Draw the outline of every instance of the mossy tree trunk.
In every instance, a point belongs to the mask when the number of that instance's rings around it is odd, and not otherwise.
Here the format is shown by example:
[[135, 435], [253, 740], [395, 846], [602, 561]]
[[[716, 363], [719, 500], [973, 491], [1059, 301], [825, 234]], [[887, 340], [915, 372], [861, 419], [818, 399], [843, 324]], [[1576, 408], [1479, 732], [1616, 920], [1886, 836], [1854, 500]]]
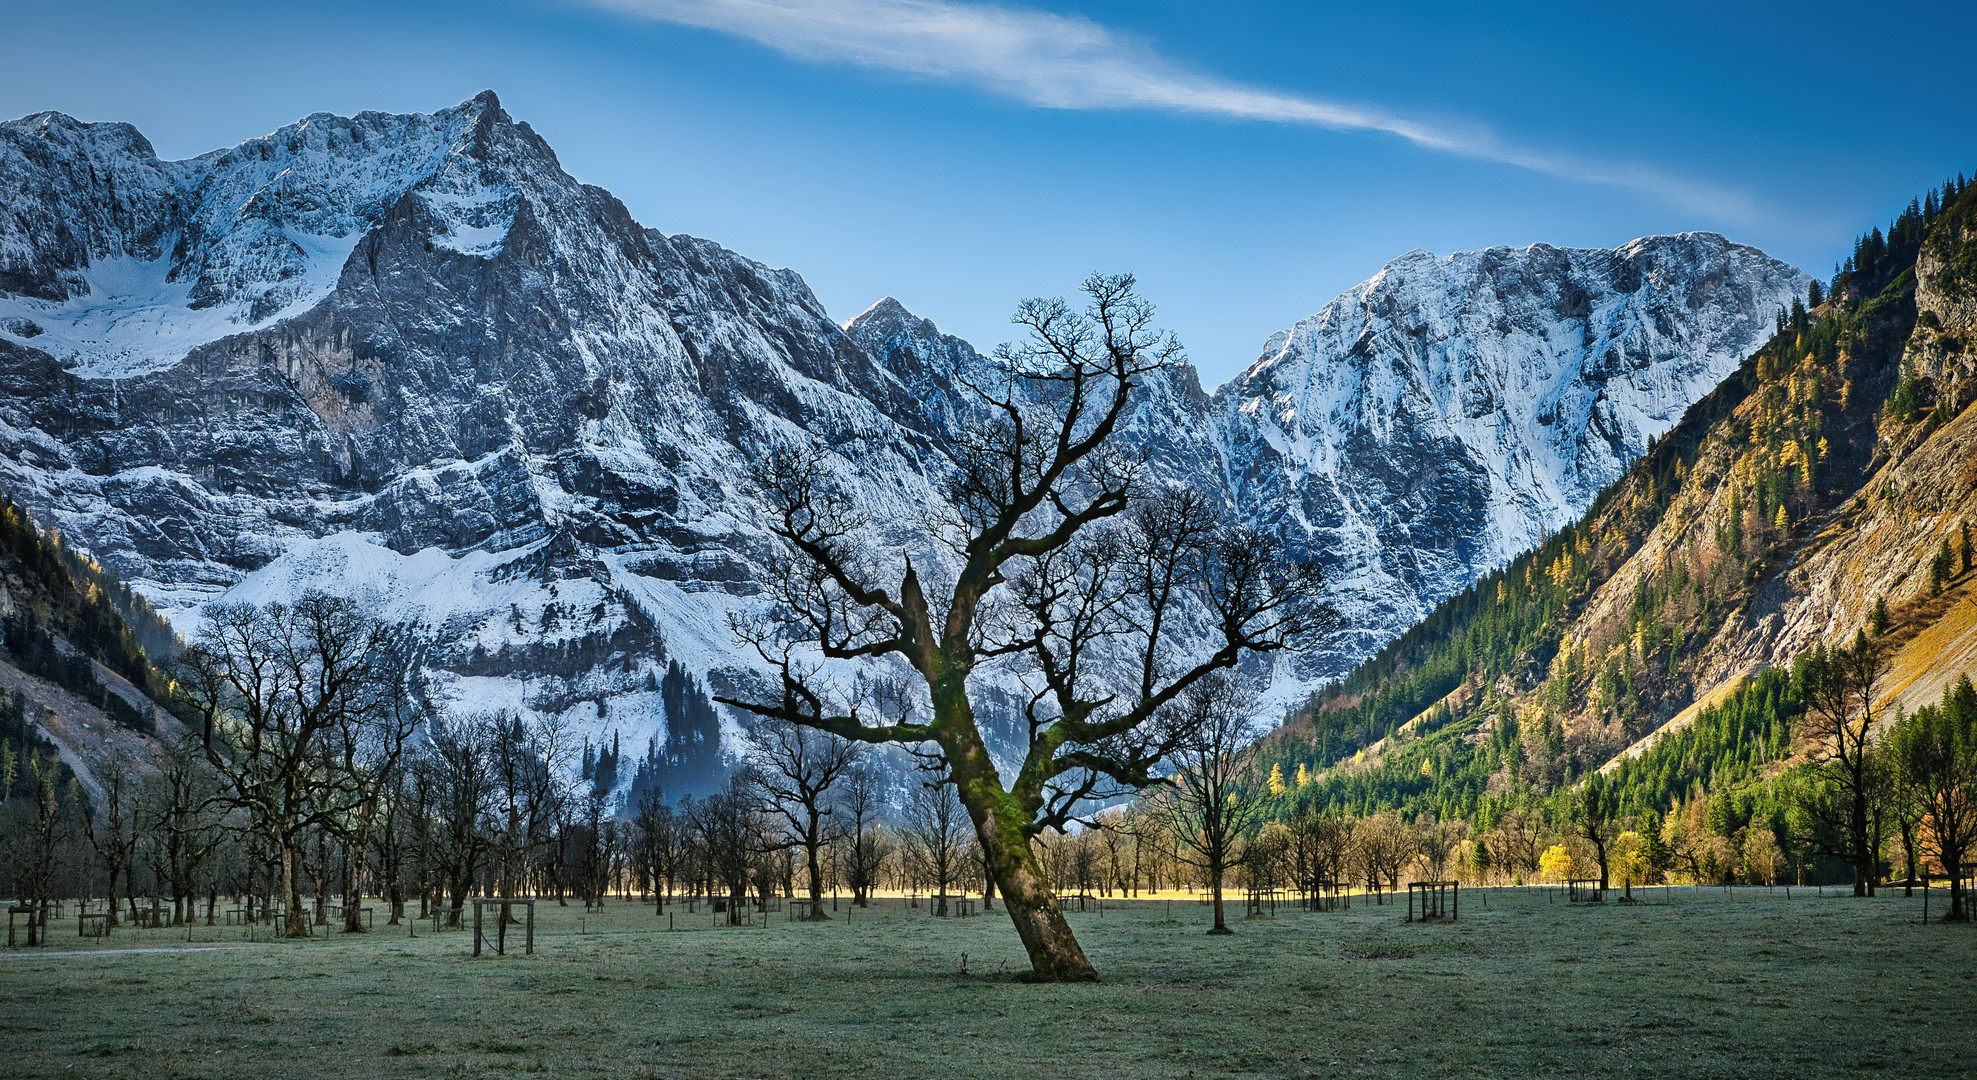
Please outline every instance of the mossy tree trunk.
[[[753, 472], [787, 561], [769, 584], [777, 605], [760, 621], [736, 620], [734, 630], [780, 677], [779, 691], [754, 699], [718, 697], [723, 704], [855, 742], [904, 744], [938, 761], [976, 828], [987, 870], [1030, 957], [1032, 980], [1091, 981], [1098, 977], [1070, 928], [1030, 845], [1045, 829], [1066, 829], [1093, 794], [1155, 785], [1153, 771], [1179, 744], [1180, 726], [1165, 722], [1179, 696], [1212, 674], [1234, 666], [1248, 653], [1302, 647], [1331, 625], [1316, 571], [1285, 558], [1280, 544], [1262, 534], [1227, 527], [1199, 492], [1149, 489], [1131, 454], [1114, 452], [1111, 439], [1139, 388], [1181, 360], [1177, 342], [1151, 327], [1152, 312], [1125, 276], [1089, 278], [1082, 313], [1060, 300], [1027, 300], [1016, 313], [1030, 340], [998, 351], [982, 370], [956, 369], [955, 384], [973, 414], [928, 541], [959, 558], [925, 581], [896, 550], [877, 550], [824, 448], [784, 445], [761, 456]], [[1033, 693], [1022, 707], [1029, 741], [1016, 774], [1006, 785], [987, 752], [968, 692], [978, 662], [1018, 664]], [[912, 668], [911, 680], [875, 679], [847, 691], [815, 668], [815, 655], [857, 664], [891, 657]], [[1209, 613], [1219, 635], [1210, 648], [1182, 663], [1172, 631], [1184, 612]], [[1129, 665], [1104, 664], [1100, 653], [1131, 656]]]

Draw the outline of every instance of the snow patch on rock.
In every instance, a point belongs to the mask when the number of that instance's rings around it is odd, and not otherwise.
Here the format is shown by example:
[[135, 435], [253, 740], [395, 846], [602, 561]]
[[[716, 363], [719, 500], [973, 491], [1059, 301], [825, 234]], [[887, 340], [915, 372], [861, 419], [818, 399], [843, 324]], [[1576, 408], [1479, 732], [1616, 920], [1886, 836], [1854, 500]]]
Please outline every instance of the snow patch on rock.
[[[296, 274], [282, 283], [281, 306], [256, 316], [258, 305], [272, 290], [248, 293], [222, 303], [196, 307], [192, 300], [194, 281], [174, 278], [169, 256], [142, 261], [126, 257], [100, 259], [80, 273], [81, 291], [60, 302], [0, 294], [0, 331], [66, 362], [77, 377], [93, 379], [128, 379], [174, 366], [199, 346], [297, 316], [329, 296], [357, 238], [284, 233], [284, 240], [301, 253]], [[19, 332], [22, 325], [37, 328], [33, 335]]]

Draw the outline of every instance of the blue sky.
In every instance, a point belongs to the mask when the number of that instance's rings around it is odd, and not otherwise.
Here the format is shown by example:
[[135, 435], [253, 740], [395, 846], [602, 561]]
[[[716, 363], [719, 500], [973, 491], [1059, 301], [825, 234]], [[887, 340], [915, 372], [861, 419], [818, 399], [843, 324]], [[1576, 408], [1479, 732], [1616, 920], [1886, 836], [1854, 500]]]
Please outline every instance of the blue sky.
[[840, 319], [887, 294], [984, 347], [1008, 336], [1007, 315], [1021, 295], [1067, 293], [1090, 270], [1133, 270], [1213, 387], [1253, 361], [1263, 340], [1412, 247], [1443, 253], [1500, 244], [1612, 245], [1653, 233], [1707, 228], [1826, 276], [1856, 235], [1950, 172], [1977, 171], [1977, 98], [1960, 85], [1968, 70], [1931, 43], [1971, 40], [1977, 16], [1967, 4], [1413, 4], [1073, 2], [992, 5], [953, 0], [496, 0], [483, 3], [178, 4], [0, 1], [8, 61], [0, 69], [0, 116], [48, 110], [137, 124], [167, 158], [234, 144], [315, 111], [432, 111], [490, 87], [549, 140], [574, 176], [614, 191], [645, 224], [712, 238], [753, 258], [799, 271]]

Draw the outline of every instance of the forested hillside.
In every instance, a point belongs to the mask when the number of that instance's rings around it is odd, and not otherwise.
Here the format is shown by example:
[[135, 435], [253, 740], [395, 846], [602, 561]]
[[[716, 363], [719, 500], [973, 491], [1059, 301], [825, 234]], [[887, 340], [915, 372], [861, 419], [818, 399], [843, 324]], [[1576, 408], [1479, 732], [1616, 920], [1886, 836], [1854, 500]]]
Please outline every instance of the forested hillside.
[[[19, 674], [0, 686], [0, 781], [0, 799], [28, 794], [36, 781], [30, 761], [45, 757], [48, 775], [66, 783], [70, 768], [54, 761], [55, 748], [35, 720], [45, 704], [40, 697], [67, 695], [114, 724], [143, 734], [155, 734], [160, 716], [149, 698], [163, 696], [165, 681], [153, 660], [166, 658], [177, 643], [167, 623], [112, 574], [68, 548], [59, 535], [42, 530], [21, 508], [0, 494], [0, 664]], [[109, 685], [127, 681], [128, 690]], [[111, 674], [101, 675], [97, 663]]]
[[1809, 749], [1801, 725], [1810, 670], [1797, 660], [1820, 643], [1845, 644], [1864, 628], [1890, 667], [1873, 694], [1880, 716], [1932, 702], [1973, 663], [1970, 522], [1977, 514], [1977, 419], [1970, 416], [1973, 330], [1977, 330], [1977, 196], [1961, 177], [1909, 205], [1888, 228], [1869, 231], [1827, 286], [1780, 319], [1774, 336], [1613, 485], [1581, 520], [1448, 602], [1345, 679], [1315, 697], [1256, 748], [1260, 770], [1283, 778], [1274, 800], [1284, 816], [1309, 807], [1365, 814], [1388, 808], [1488, 826], [1512, 814], [1568, 811], [1564, 794], [1601, 767], [1625, 815], [1684, 813], [1721, 793], [1711, 810], [1725, 836], [1765, 819], [1781, 845], [1790, 843], [1784, 794], [1766, 781]]

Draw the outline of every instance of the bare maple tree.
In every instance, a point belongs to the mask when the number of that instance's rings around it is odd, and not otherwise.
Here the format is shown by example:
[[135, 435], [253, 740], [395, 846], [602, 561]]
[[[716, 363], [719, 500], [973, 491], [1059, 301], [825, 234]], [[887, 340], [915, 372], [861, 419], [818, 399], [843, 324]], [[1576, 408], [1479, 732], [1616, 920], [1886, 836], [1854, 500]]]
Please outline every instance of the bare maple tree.
[[844, 875], [856, 907], [869, 907], [871, 894], [878, 881], [881, 869], [893, 852], [885, 831], [879, 828], [879, 819], [884, 800], [883, 777], [869, 761], [852, 768], [836, 808], [842, 812], [840, 841], [844, 846]]
[[118, 921], [118, 878], [127, 874], [135, 859], [141, 831], [138, 782], [129, 767], [121, 759], [113, 759], [107, 766], [99, 769], [103, 803], [99, 813], [82, 815], [85, 837], [94, 849], [106, 873], [107, 923], [114, 928]]
[[807, 920], [827, 921], [830, 917], [821, 905], [824, 877], [821, 854], [830, 839], [826, 825], [834, 810], [831, 792], [859, 762], [864, 747], [781, 719], [764, 719], [750, 735], [756, 768], [750, 773], [769, 810], [783, 819], [786, 829], [785, 847], [802, 848], [806, 862], [810, 905]]
[[947, 917], [950, 887], [960, 881], [968, 847], [966, 814], [953, 785], [945, 781], [921, 786], [909, 799], [905, 807], [903, 832], [906, 842], [906, 857], [915, 877], [933, 892], [933, 915]]
[[1854, 867], [1854, 895], [1873, 895], [1879, 874], [1880, 849], [1875, 820], [1876, 804], [1884, 778], [1876, 767], [1873, 733], [1878, 686], [1887, 669], [1884, 645], [1859, 631], [1850, 646], [1816, 647], [1803, 661], [1798, 673], [1808, 707], [1800, 723], [1802, 735], [1810, 740], [1816, 783], [1805, 787], [1801, 805], [1815, 824], [1814, 843], [1820, 853], [1847, 860]]
[[[197, 887], [200, 867], [225, 841], [221, 802], [216, 798], [219, 779], [208, 766], [196, 738], [187, 737], [159, 761], [159, 769], [149, 778], [139, 812], [149, 842], [147, 856], [154, 868], [154, 876], [172, 885], [175, 921], [183, 921], [192, 915], [189, 905]], [[213, 919], [209, 893], [208, 922]]]
[[681, 868], [682, 840], [680, 825], [672, 807], [663, 801], [660, 791], [656, 787], [646, 789], [639, 802], [631, 823], [633, 863], [643, 878], [650, 881], [655, 899], [654, 915], [664, 915], [676, 876]]
[[498, 846], [501, 782], [496, 766], [495, 745], [507, 717], [483, 714], [460, 717], [436, 716], [428, 728], [426, 742], [414, 760], [411, 775], [413, 797], [417, 806], [425, 863], [436, 875], [437, 906], [446, 911], [447, 925], [460, 928], [466, 900]]
[[770, 850], [768, 828], [747, 772], [732, 775], [727, 789], [699, 799], [682, 799], [679, 811], [691, 833], [693, 846], [709, 883], [719, 883], [728, 891], [725, 902], [713, 897], [717, 911], [725, 907], [729, 925], [745, 925], [750, 886], [756, 881], [761, 855]]
[[1599, 887], [1603, 893], [1608, 887], [1609, 879], [1610, 853], [1621, 831], [1621, 792], [1618, 784], [1610, 782], [1604, 773], [1595, 772], [1585, 778], [1572, 800], [1571, 817], [1581, 836], [1592, 846], [1599, 872]]
[[[926, 573], [868, 530], [819, 452], [787, 448], [765, 452], [756, 474], [785, 552], [770, 579], [775, 612], [765, 620], [736, 620], [735, 629], [781, 677], [764, 696], [719, 698], [728, 705], [857, 741], [905, 744], [932, 756], [955, 784], [984, 851], [984, 860], [1040, 981], [1096, 979], [1041, 872], [1031, 840], [1076, 819], [1088, 797], [1146, 787], [1186, 733], [1170, 703], [1211, 672], [1234, 667], [1248, 655], [1302, 647], [1329, 623], [1315, 571], [1287, 560], [1274, 538], [1227, 524], [1198, 492], [1154, 489], [1139, 459], [1114, 439], [1140, 385], [1181, 360], [1177, 342], [1152, 327], [1153, 312], [1127, 276], [1093, 276], [1082, 312], [1060, 299], [1028, 299], [1015, 313], [1028, 341], [1000, 347], [980, 370], [956, 370], [956, 381], [972, 399], [943, 492], [952, 514], [931, 523], [932, 538], [955, 556], [944, 573]], [[1001, 687], [1022, 686], [1007, 721], [1028, 739], [1007, 780], [992, 759], [981, 726], [993, 671]], [[878, 660], [904, 665], [909, 694], [877, 693], [830, 662]], [[1183, 652], [1187, 628], [1200, 649]]]
[[1174, 790], [1155, 804], [1178, 842], [1183, 860], [1200, 870], [1211, 894], [1213, 919], [1209, 935], [1232, 934], [1225, 915], [1224, 879], [1227, 868], [1237, 862], [1263, 809], [1261, 789], [1241, 751], [1256, 734], [1255, 699], [1231, 679], [1219, 675], [1193, 685], [1177, 705], [1187, 736], [1171, 756], [1175, 768], [1171, 780]]
[[[405, 687], [412, 673], [408, 649], [396, 647], [392, 631], [354, 601], [310, 591], [292, 605], [213, 605], [197, 642], [180, 660], [179, 693], [196, 718], [196, 734], [211, 766], [222, 779], [219, 805], [246, 813], [250, 826], [278, 856], [287, 913], [284, 935], [303, 938], [309, 934], [300, 899], [302, 840], [308, 830], [338, 827], [375, 800], [379, 778], [391, 768], [418, 718]], [[382, 761], [375, 752], [380, 742], [390, 747]]]

